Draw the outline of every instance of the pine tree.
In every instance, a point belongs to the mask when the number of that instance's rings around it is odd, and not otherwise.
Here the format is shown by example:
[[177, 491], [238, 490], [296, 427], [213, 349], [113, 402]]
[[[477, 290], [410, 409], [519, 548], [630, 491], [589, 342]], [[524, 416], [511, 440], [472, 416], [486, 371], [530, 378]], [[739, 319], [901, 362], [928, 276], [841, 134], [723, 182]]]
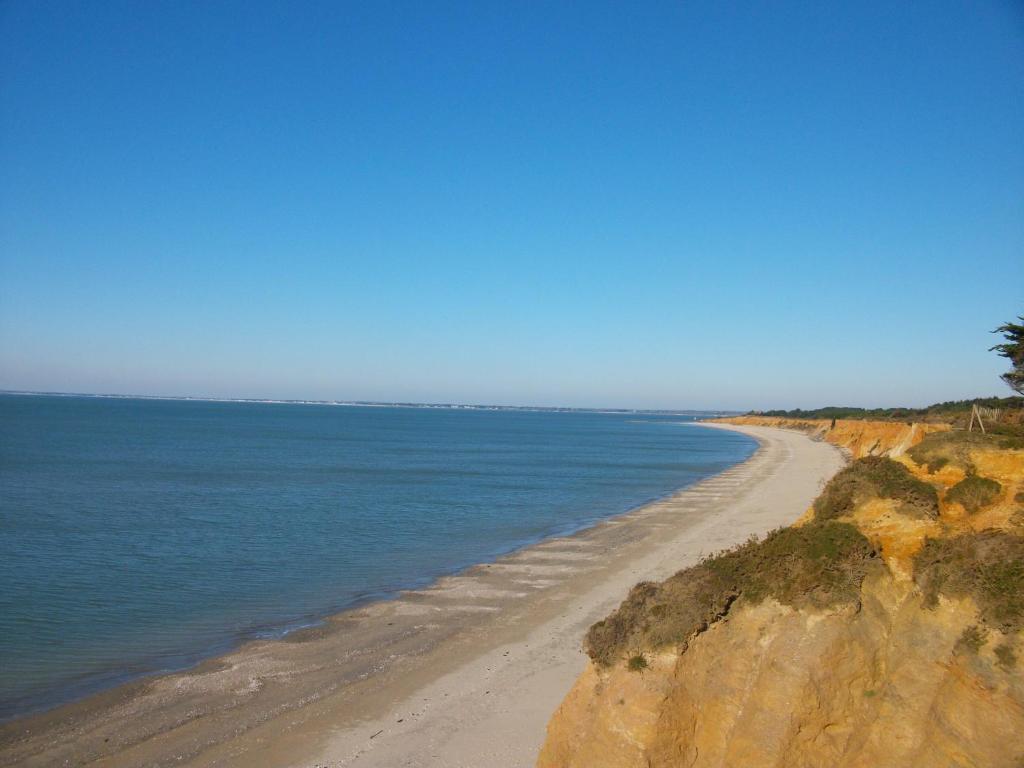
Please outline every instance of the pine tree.
[[[1012, 369], [1000, 377], [1014, 390], [1020, 394], [1024, 394], [1024, 324], [1018, 324], [1007, 322], [993, 331], [993, 333], [1002, 333], [1006, 340], [1004, 343], [993, 346], [989, 351], [997, 351], [999, 355], [1009, 359], [1012, 365]], [[1024, 316], [1016, 318], [1024, 323]]]

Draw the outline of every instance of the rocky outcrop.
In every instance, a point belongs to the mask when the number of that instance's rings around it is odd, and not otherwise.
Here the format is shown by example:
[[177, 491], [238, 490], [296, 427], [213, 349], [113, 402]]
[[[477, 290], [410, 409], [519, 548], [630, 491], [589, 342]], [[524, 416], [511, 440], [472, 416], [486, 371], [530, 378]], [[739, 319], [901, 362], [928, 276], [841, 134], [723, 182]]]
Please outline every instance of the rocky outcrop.
[[[851, 524], [873, 545], [878, 559], [862, 574], [857, 599], [827, 603], [797, 600], [783, 590], [746, 600], [741, 585], [727, 611], [678, 642], [653, 643], [668, 596], [685, 594], [678, 586], [703, 575], [699, 568], [724, 570], [712, 563], [677, 574], [675, 592], [668, 582], [635, 592], [606, 626], [626, 615], [631, 626], [617, 629], [622, 639], [617, 657], [592, 662], [553, 717], [538, 764], [543, 768], [785, 767], [972, 766], [1019, 768], [1024, 762], [1024, 659], [1021, 627], [1024, 622], [1024, 449], [993, 439], [950, 433], [943, 426], [841, 421], [789, 424], [847, 448], [853, 458], [887, 455], [906, 468], [914, 482], [922, 481], [935, 489], [933, 510], [909, 509], [885, 474], [878, 490], [863, 481], [853, 486], [851, 501], [830, 524]], [[949, 498], [951, 488], [968, 476], [990, 479], [977, 509]], [[801, 525], [821, 526], [821, 506], [807, 513]]]

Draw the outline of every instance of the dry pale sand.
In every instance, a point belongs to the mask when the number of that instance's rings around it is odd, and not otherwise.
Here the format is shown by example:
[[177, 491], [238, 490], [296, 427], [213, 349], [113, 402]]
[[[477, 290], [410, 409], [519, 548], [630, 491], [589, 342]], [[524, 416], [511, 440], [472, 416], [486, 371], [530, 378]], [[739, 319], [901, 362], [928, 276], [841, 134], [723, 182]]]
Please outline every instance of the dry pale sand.
[[836, 449], [798, 433], [760, 427], [743, 427], [762, 447], [749, 461], [678, 493], [570, 537], [552, 539], [401, 597], [331, 617], [323, 626], [282, 640], [253, 643], [189, 671], [146, 680], [0, 729], [0, 766], [226, 766], [252, 768], [332, 766], [471, 766], [475, 768], [532, 765], [543, 740], [547, 721], [587, 662], [580, 645], [587, 627], [611, 611], [639, 579], [661, 579], [711, 553], [795, 520], [844, 460]]

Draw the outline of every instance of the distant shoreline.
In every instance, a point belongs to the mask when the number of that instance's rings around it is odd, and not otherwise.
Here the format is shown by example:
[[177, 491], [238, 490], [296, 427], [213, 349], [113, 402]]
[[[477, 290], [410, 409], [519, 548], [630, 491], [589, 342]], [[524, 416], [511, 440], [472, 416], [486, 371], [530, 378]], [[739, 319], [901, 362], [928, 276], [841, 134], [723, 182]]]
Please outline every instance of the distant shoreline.
[[344, 400], [237, 398], [198, 396], [119, 394], [115, 393], [88, 393], [18, 390], [0, 390], [0, 395], [75, 398], [228, 403], [251, 404], [315, 405], [332, 406], [460, 410], [583, 413], [634, 414], [695, 416], [705, 418], [740, 415], [746, 411], [675, 409], [641, 409], [555, 406], [526, 406], [456, 403], [434, 403]]

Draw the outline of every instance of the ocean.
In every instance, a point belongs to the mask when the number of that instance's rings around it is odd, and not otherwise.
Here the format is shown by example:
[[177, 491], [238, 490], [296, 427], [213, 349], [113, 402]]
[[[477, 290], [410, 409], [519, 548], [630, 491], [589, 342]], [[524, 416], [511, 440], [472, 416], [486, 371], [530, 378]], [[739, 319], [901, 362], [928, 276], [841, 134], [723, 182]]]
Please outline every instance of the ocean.
[[381, 407], [55, 396], [0, 395], [0, 720], [56, 705], [143, 675], [180, 669], [251, 638], [277, 636], [337, 611], [415, 587], [547, 537], [567, 534], [718, 473], [752, 455], [757, 444], [747, 436], [693, 425], [694, 415]]

